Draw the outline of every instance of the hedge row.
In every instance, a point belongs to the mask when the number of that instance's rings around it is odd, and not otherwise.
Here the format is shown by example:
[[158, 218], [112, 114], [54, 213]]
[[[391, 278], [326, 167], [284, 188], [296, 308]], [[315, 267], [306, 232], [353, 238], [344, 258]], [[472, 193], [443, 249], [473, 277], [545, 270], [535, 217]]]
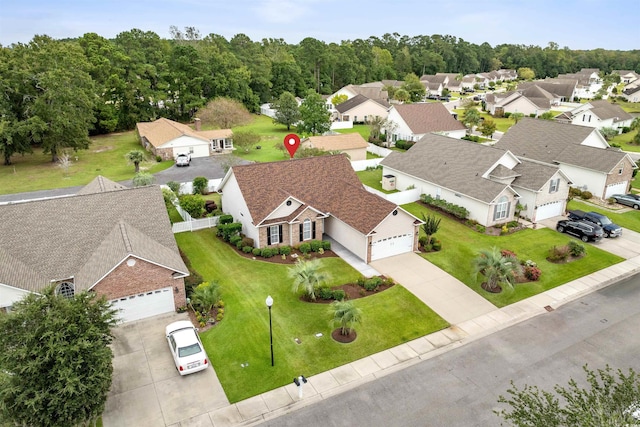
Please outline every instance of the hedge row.
[[468, 218], [469, 212], [466, 208], [450, 203], [445, 200], [441, 199], [436, 199], [431, 196], [427, 194], [423, 194], [420, 198], [422, 202], [426, 204], [437, 208], [443, 211], [451, 214], [458, 218], [464, 220]]

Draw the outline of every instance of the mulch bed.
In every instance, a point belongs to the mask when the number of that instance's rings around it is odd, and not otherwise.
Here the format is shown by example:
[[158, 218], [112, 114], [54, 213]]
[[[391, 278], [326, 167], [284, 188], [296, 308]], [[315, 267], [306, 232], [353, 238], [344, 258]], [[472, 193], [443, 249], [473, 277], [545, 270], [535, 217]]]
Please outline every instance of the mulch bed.
[[[367, 296], [379, 293], [394, 286], [395, 283], [383, 285], [378, 286], [377, 290], [373, 291], [368, 291], [363, 287], [354, 283], [344, 284], [344, 285], [337, 286], [330, 288], [333, 290], [337, 290], [342, 289], [345, 293], [345, 300], [352, 300], [366, 297]], [[301, 301], [312, 303], [327, 304], [331, 304], [336, 300], [326, 300], [318, 298], [314, 301], [310, 299], [305, 295], [300, 297]], [[384, 275], [380, 277], [384, 279]]]
[[338, 342], [343, 343], [348, 343], [352, 342], [357, 338], [357, 334], [355, 330], [351, 329], [350, 330], [348, 335], [342, 335], [341, 332], [341, 328], [338, 328], [331, 332], [332, 339], [333, 339]]
[[577, 256], [579, 257], [571, 256], [570, 254], [570, 256], [563, 260], [552, 260], [548, 258], [546, 258], [547, 261], [551, 263], [558, 264], [566, 264], [580, 259], [584, 257], [586, 255]]
[[284, 260], [281, 255], [275, 255], [269, 258], [265, 258], [260, 256], [256, 256], [251, 253], [246, 253], [227, 243], [238, 255], [248, 259], [280, 264], [284, 264], [291, 265], [296, 263], [298, 259], [309, 259], [338, 257], [332, 250], [324, 250], [324, 253], [320, 254], [319, 252], [310, 252], [306, 258], [304, 254], [299, 251], [292, 248], [291, 255], [288, 255]]

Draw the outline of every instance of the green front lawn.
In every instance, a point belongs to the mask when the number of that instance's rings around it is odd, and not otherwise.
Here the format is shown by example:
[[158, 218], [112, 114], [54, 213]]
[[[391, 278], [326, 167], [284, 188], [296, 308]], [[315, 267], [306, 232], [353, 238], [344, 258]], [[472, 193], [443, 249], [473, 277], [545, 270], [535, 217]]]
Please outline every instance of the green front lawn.
[[[70, 153], [71, 164], [67, 173], [57, 164], [52, 163], [50, 154], [43, 154], [42, 149], [35, 149], [34, 154], [16, 155], [12, 157], [12, 166], [0, 166], [0, 180], [3, 194], [25, 192], [84, 185], [88, 183], [99, 174], [116, 182], [131, 179], [134, 175], [134, 166], [128, 163], [124, 155], [131, 150], [143, 150], [134, 131], [120, 133], [91, 137], [92, 142], [88, 149]], [[173, 161], [166, 161], [159, 163], [148, 153], [147, 160], [140, 165], [141, 170], [153, 173], [166, 169], [173, 165]]]
[[381, 185], [382, 175], [382, 168], [378, 168], [374, 169], [361, 171], [356, 172], [360, 180], [363, 184], [382, 192], [387, 194], [396, 192], [399, 190], [394, 190], [390, 191], [382, 189], [382, 183]]
[[[566, 264], [553, 264], [546, 260], [549, 249], [554, 246], [563, 246], [573, 238], [550, 229], [524, 230], [506, 236], [491, 236], [476, 232], [458, 222], [437, 213], [418, 203], [413, 203], [402, 206], [420, 219], [423, 213], [442, 218], [439, 230], [435, 236], [442, 242], [442, 251], [421, 255], [426, 259], [454, 276], [496, 306], [503, 307], [622, 261], [622, 258], [604, 251], [592, 245], [587, 245], [587, 256], [579, 260]], [[513, 291], [506, 290], [498, 294], [492, 294], [481, 289], [482, 276], [474, 273], [473, 262], [481, 249], [490, 249], [494, 246], [515, 252], [520, 260], [534, 260], [543, 273], [539, 281], [516, 285]]]
[[[623, 213], [615, 212], [583, 202], [575, 200], [571, 200], [568, 204], [567, 209], [573, 210], [578, 209], [586, 212], [589, 211], [593, 211], [598, 212], [607, 216], [615, 223], [625, 228], [638, 232], [640, 232], [640, 214], [636, 211], [632, 209], [629, 211]], [[621, 208], [623, 205], [612, 205], [617, 209]]]
[[[221, 323], [202, 334], [203, 342], [227, 396], [231, 402], [236, 402], [275, 388], [291, 383], [293, 377], [300, 375], [310, 376], [342, 365], [447, 327], [447, 323], [399, 284], [379, 294], [355, 300], [355, 304], [362, 309], [363, 321], [356, 329], [359, 338], [349, 344], [338, 344], [329, 336], [334, 328], [330, 325], [329, 305], [303, 302], [291, 292], [291, 281], [287, 276], [288, 266], [243, 258], [216, 237], [213, 229], [175, 235], [180, 248], [189, 258], [193, 267], [208, 281], [216, 281], [221, 285], [225, 307], [224, 319]], [[333, 286], [354, 281], [361, 275], [339, 258], [324, 258], [322, 264], [331, 276]], [[275, 367], [271, 367], [269, 337], [269, 314], [264, 300], [269, 294], [274, 300], [272, 311]], [[294, 342], [297, 337], [301, 344]]]

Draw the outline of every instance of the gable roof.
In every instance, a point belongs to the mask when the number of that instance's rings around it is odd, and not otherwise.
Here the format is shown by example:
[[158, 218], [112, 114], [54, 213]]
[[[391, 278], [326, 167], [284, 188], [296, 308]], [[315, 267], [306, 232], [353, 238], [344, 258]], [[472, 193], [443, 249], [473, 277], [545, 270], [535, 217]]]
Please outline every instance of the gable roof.
[[367, 141], [358, 133], [351, 133], [347, 134], [341, 134], [322, 136], [311, 136], [302, 141], [308, 141], [312, 147], [328, 151], [339, 150], [359, 149], [364, 148], [365, 150], [368, 146]]
[[569, 100], [573, 97], [578, 81], [574, 79], [547, 79], [542, 81], [528, 82], [523, 82], [518, 85], [517, 90], [524, 90], [531, 86], [535, 85], [556, 96]]
[[337, 218], [365, 235], [370, 233], [389, 215], [398, 207], [394, 204], [365, 190], [345, 155], [332, 155], [265, 163], [233, 166], [221, 186], [222, 191], [229, 175], [234, 175], [256, 227], [288, 198], [293, 197], [307, 206], [312, 207]]
[[150, 186], [127, 189], [86, 193], [69, 197], [19, 203], [0, 206], [0, 257], [3, 267], [0, 271], [0, 283], [36, 293], [52, 281], [74, 277], [76, 290], [85, 290], [90, 288], [115, 266], [130, 255], [158, 264], [183, 275], [188, 275], [188, 271], [180, 256], [172, 231], [160, 187]]
[[551, 164], [560, 163], [570, 164], [607, 173], [611, 171], [626, 154], [617, 150], [592, 147], [581, 145], [593, 132], [599, 132], [594, 128], [525, 117], [509, 129], [495, 145], [495, 147], [510, 151], [520, 158], [527, 158]]
[[536, 192], [540, 191], [553, 176], [557, 173], [561, 174], [570, 183], [571, 183], [568, 177], [556, 166], [548, 165], [522, 158], [514, 168], [514, 172], [518, 173], [517, 178], [512, 182], [511, 186], [518, 188], [522, 188]]
[[416, 103], [412, 104], [401, 104], [393, 106], [412, 132], [414, 134], [423, 134], [431, 132], [462, 130], [466, 129], [462, 123], [456, 120], [442, 103]]
[[360, 105], [368, 101], [374, 102], [378, 104], [383, 108], [388, 108], [390, 104], [384, 100], [380, 99], [371, 99], [361, 94], [359, 94], [339, 104], [335, 108], [339, 113], [344, 113], [359, 105]]
[[[510, 186], [484, 177], [507, 152], [502, 150], [468, 141], [435, 134], [427, 134], [415, 144], [405, 153], [393, 152], [381, 161], [382, 165], [484, 202], [490, 203]], [[499, 169], [496, 173], [503, 173]]]
[[144, 138], [152, 145], [157, 148], [162, 146], [166, 143], [182, 136], [188, 136], [202, 141], [208, 143], [210, 139], [227, 138], [231, 137], [232, 133], [231, 129], [224, 129], [204, 131], [196, 131], [187, 125], [182, 124], [165, 118], [161, 118], [151, 122], [141, 122], [136, 125], [140, 138]]
[[627, 112], [622, 109], [619, 105], [613, 104], [606, 100], [596, 100], [588, 102], [592, 106], [591, 111], [601, 119], [601, 120], [614, 119], [614, 122], [624, 121], [633, 119], [633, 117]]
[[110, 180], [100, 175], [99, 175], [89, 183], [78, 191], [77, 195], [90, 194], [104, 192], [121, 190], [128, 188], [125, 186]]

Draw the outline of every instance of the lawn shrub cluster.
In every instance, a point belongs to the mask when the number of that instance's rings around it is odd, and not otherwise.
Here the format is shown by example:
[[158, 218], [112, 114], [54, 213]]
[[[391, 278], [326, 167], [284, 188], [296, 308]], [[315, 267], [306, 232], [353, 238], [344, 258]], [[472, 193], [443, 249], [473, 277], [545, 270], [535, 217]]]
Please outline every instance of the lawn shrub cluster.
[[242, 223], [236, 223], [230, 222], [232, 223], [220, 224], [217, 227], [217, 236], [222, 237], [224, 241], [229, 242], [235, 246], [238, 240], [234, 243], [229, 240], [233, 237], [240, 237], [240, 242], [242, 239], [240, 233], [242, 229]]
[[334, 300], [341, 301], [345, 299], [346, 295], [343, 289], [339, 289], [333, 290], [327, 287], [321, 287], [318, 291], [318, 295], [320, 299], [325, 300]]
[[178, 200], [181, 208], [188, 213], [193, 218], [200, 218], [204, 215], [205, 209], [205, 202], [204, 198], [200, 195], [190, 195], [181, 195]]
[[425, 252], [438, 251], [442, 250], [442, 245], [440, 240], [432, 236], [430, 239], [426, 236], [419, 236], [419, 246], [422, 247]]
[[377, 291], [381, 285], [393, 285], [394, 283], [392, 279], [388, 278], [384, 278], [380, 276], [373, 276], [375, 277], [368, 278], [360, 277], [356, 283], [367, 291]]
[[474, 142], [480, 142], [480, 136], [474, 135], [465, 135], [465, 136], [460, 139], [471, 141]]
[[305, 255], [311, 252], [315, 252], [322, 253], [326, 250], [331, 250], [331, 245], [330, 241], [311, 240], [313, 241], [301, 243], [298, 247], [298, 250]]
[[518, 261], [522, 268], [521, 267], [520, 277], [525, 279], [529, 281], [538, 281], [541, 275], [541, 270], [534, 261], [530, 260], [522, 260], [518, 259], [516, 253], [507, 249], [502, 249], [500, 252], [503, 257], [516, 259]]
[[407, 150], [412, 147], [415, 143], [416, 142], [411, 141], [399, 140], [395, 142], [395, 147], [399, 149]]
[[463, 220], [468, 218], [469, 212], [466, 208], [450, 203], [445, 200], [441, 199], [435, 199], [430, 195], [426, 194], [422, 194], [420, 198], [422, 202], [430, 206], [437, 208], [454, 216]]
[[578, 188], [572, 187], [570, 187], [569, 192], [569, 198], [572, 199], [575, 197], [578, 197], [587, 200], [591, 199], [593, 196], [591, 192], [587, 191], [583, 191]]
[[568, 248], [571, 255], [575, 257], [580, 257], [586, 254], [586, 248], [583, 244], [579, 243], [576, 241], [571, 240], [568, 244]]
[[571, 257], [575, 258], [579, 258], [586, 255], [586, 247], [582, 244], [576, 241], [572, 240], [567, 243], [569, 244], [560, 247], [554, 246], [549, 249], [547, 260], [551, 262], [565, 262]]

